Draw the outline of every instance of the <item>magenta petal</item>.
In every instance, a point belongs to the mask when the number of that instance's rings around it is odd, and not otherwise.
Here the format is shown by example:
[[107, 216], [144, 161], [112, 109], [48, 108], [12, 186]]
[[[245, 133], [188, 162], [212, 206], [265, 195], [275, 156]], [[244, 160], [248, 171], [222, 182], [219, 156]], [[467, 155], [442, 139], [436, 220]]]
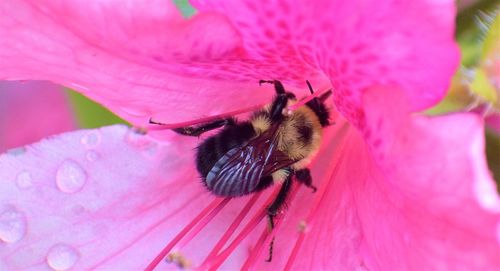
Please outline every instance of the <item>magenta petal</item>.
[[74, 129], [76, 124], [66, 96], [62, 88], [49, 82], [39, 81], [13, 82], [0, 81], [0, 153], [8, 149], [22, 146], [39, 140], [45, 137]]
[[[371, 270], [494, 270], [500, 269], [500, 200], [485, 161], [483, 126], [481, 119], [472, 114], [459, 114], [434, 118], [406, 115], [408, 101], [399, 95], [397, 89], [378, 88], [368, 91], [364, 98], [367, 125], [363, 130], [364, 144], [361, 134], [352, 133], [346, 144], [346, 150], [334, 173], [331, 186], [312, 222], [294, 266], [297, 270], [306, 269], [351, 269], [365, 267]], [[331, 240], [324, 243], [318, 240]]]
[[65, 270], [72, 267], [76, 270], [86, 270], [94, 268], [113, 270], [138, 270], [144, 268], [179, 229], [186, 225], [196, 212], [206, 205], [210, 197], [198, 180], [189, 153], [193, 144], [193, 139], [178, 140], [174, 142], [171, 138], [161, 143], [135, 133], [124, 126], [113, 126], [95, 130], [83, 130], [65, 134], [42, 141], [26, 148], [24, 153], [8, 153], [0, 156], [0, 237], [0, 270], [45, 269], [48, 265], [57, 270]]
[[202, 11], [187, 21], [182, 19], [171, 3], [163, 1], [148, 2], [134, 1], [127, 5], [106, 1], [94, 1], [90, 4], [78, 1], [63, 2], [47, 1], [3, 1], [0, 7], [0, 36], [7, 37], [0, 42], [1, 78], [44, 78], [75, 88], [133, 123], [143, 125], [153, 115], [170, 112], [162, 115], [162, 122], [172, 122], [186, 120], [263, 102], [272, 94], [269, 88], [258, 88], [258, 79], [270, 78], [284, 80], [305, 91], [304, 79], [310, 79], [317, 89], [329, 87], [329, 78], [334, 85], [337, 108], [352, 121], [359, 121], [361, 103], [360, 98], [364, 88], [380, 83], [400, 85], [412, 102], [412, 111], [434, 105], [444, 94], [451, 75], [458, 62], [457, 51], [453, 38], [454, 1], [404, 1], [397, 3], [374, 1], [300, 1], [292, 3], [281, 1], [257, 5], [250, 1], [194, 1]]
[[175, 122], [236, 109], [242, 106], [254, 105], [267, 101], [272, 94], [270, 86], [258, 87], [258, 79], [248, 83], [206, 80], [207, 70], [183, 72], [183, 62], [200, 58], [205, 62], [215, 58], [232, 57], [237, 54], [240, 37], [221, 15], [201, 14], [186, 22], [170, 1], [133, 1], [126, 5], [119, 1], [72, 1], [68, 2], [52, 1], [8, 1], [0, 2], [0, 58], [0, 79], [47, 79], [75, 89], [102, 104], [134, 124], [145, 125], [151, 116], [162, 115], [162, 122]]
[[[351, 120], [359, 120], [362, 93], [365, 88], [378, 84], [395, 84], [400, 86], [411, 101], [411, 109], [416, 110], [429, 107], [439, 101], [445, 94], [452, 75], [458, 63], [458, 50], [454, 40], [454, 19], [455, 12], [454, 1], [373, 1], [365, 0], [345, 1], [341, 0], [335, 1], [273, 1], [262, 6], [252, 1], [198, 1], [193, 2], [202, 12], [217, 11], [228, 16], [241, 34], [244, 41], [245, 50], [264, 58], [266, 62], [277, 63], [276, 68], [299, 65], [299, 71], [310, 67], [320, 69], [329, 77], [333, 85], [337, 108]], [[302, 80], [307, 79], [303, 70]]]
[[487, 127], [491, 129], [493, 131], [498, 134], [500, 134], [500, 113], [494, 113], [486, 117], [486, 119], [485, 119]]

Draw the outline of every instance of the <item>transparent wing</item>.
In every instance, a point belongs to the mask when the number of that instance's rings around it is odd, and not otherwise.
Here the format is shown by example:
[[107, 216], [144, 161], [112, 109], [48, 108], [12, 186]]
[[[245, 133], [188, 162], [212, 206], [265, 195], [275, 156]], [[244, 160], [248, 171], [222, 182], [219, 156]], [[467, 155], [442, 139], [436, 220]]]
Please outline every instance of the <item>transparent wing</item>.
[[268, 175], [277, 170], [289, 166], [296, 161], [290, 160], [287, 155], [277, 149], [276, 139], [275, 138], [277, 127], [251, 140], [245, 145], [232, 148], [218, 160], [206, 177], [206, 183], [209, 189], [217, 195], [224, 196], [241, 196], [255, 191], [262, 177]]

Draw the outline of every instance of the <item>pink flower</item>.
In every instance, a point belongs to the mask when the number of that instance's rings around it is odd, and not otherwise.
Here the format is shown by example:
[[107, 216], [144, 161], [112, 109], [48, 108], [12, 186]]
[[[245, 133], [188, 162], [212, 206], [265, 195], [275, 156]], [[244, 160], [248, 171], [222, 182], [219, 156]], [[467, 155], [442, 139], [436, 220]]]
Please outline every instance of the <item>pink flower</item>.
[[[197, 235], [190, 235], [175, 245], [178, 252], [195, 266], [214, 267], [226, 256], [221, 268], [292, 269], [300, 270], [345, 269], [413, 270], [444, 269], [488, 270], [500, 268], [500, 202], [484, 159], [483, 122], [473, 114], [460, 114], [431, 118], [415, 113], [434, 104], [443, 97], [458, 60], [453, 34], [454, 9], [452, 1], [274, 1], [261, 6], [252, 1], [194, 1], [199, 13], [189, 19], [183, 19], [171, 3], [163, 1], [91, 1], [31, 1], [7, 0], [0, 4], [0, 41], [0, 77], [6, 79], [46, 79], [75, 88], [136, 125], [143, 126], [151, 116], [166, 122], [181, 122], [268, 102], [273, 92], [270, 87], [258, 87], [258, 79], [281, 79], [290, 91], [306, 95], [304, 80], [309, 79], [317, 89], [334, 88], [335, 125], [327, 129], [320, 153], [311, 167], [318, 193], [299, 188], [277, 228], [273, 262], [265, 263], [266, 224], [249, 218], [260, 215], [271, 189], [254, 202], [251, 197], [233, 199], [229, 202], [216, 199], [200, 185], [193, 163], [193, 149], [199, 141], [164, 132], [155, 135], [158, 139], [138, 134], [121, 125], [64, 134], [27, 147], [25, 153], [0, 155], [0, 241], [0, 269], [94, 269], [140, 269], [146, 267], [162, 248], [193, 219], [207, 223]], [[234, 239], [236, 248], [205, 259], [233, 222], [247, 212], [238, 231], [248, 224], [249, 236]], [[220, 214], [210, 219], [194, 219], [208, 205], [207, 213], [224, 204]], [[172, 264], [161, 262], [161, 268], [174, 268]], [[253, 208], [248, 213], [244, 206], [249, 202]]]
[[47, 136], [73, 130], [76, 126], [75, 121], [72, 116], [67, 99], [63, 93], [62, 88], [51, 83], [42, 81], [24, 82], [12, 82], [2, 81], [0, 85], [0, 153], [9, 149], [33, 143]]

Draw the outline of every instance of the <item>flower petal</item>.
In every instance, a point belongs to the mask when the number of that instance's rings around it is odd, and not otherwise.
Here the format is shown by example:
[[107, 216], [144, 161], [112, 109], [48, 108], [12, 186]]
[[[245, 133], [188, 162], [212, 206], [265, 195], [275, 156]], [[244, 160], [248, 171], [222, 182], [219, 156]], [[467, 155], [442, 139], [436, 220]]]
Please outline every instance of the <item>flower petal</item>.
[[409, 111], [407, 99], [398, 94], [398, 89], [379, 88], [369, 90], [363, 98], [367, 125], [362, 134], [352, 133], [345, 154], [333, 179], [332, 184], [313, 219], [294, 266], [297, 270], [308, 269], [348, 269], [363, 268], [379, 270], [495, 270], [500, 268], [500, 239], [498, 234], [500, 229], [500, 201], [485, 162], [483, 126], [480, 118], [473, 114], [459, 114], [432, 118], [404, 114]]
[[120, 1], [94, 1], [90, 4], [85, 1], [9, 1], [0, 2], [0, 36], [4, 37], [0, 43], [0, 78], [15, 79], [47, 79], [75, 89], [104, 105], [127, 120], [139, 125], [145, 124], [152, 115], [168, 112], [160, 121], [167, 122], [177, 122], [213, 113], [261, 103], [268, 100], [273, 93], [270, 85], [259, 88], [257, 79], [245, 84], [233, 81], [229, 82], [203, 79], [206, 70], [195, 74], [183, 72], [181, 63], [189, 60], [200, 59], [207, 61], [214, 58], [231, 57], [238, 53], [239, 37], [223, 16], [212, 14], [200, 14], [187, 21], [182, 18], [173, 4], [168, 1], [130, 1], [126, 6]]
[[411, 111], [426, 108], [438, 102], [445, 94], [452, 75], [458, 63], [458, 49], [454, 41], [454, 18], [455, 12], [454, 1], [372, 1], [368, 0], [342, 1], [286, 1], [280, 0], [268, 2], [264, 5], [259, 5], [252, 1], [204, 1], [193, 0], [194, 6], [203, 12], [217, 11], [227, 16], [239, 31], [244, 42], [245, 49], [274, 62], [280, 61], [278, 67], [289, 65], [298, 65], [320, 69], [330, 78], [334, 89], [334, 94], [337, 108], [352, 121], [359, 121], [362, 94], [364, 89], [376, 84], [394, 84], [400, 86], [410, 101]]
[[139, 135], [124, 126], [113, 126], [95, 130], [83, 130], [58, 136], [27, 147], [24, 153], [6, 154], [0, 156], [0, 178], [0, 269], [12, 270], [32, 268], [39, 269], [49, 266], [57, 270], [65, 270], [71, 267], [79, 270], [92, 268], [137, 270], [145, 267], [161, 248], [210, 198], [198, 180], [188, 154], [194, 139], [176, 140], [175, 145], [172, 139], [159, 143], [146, 136]]
[[498, 134], [500, 134], [500, 113], [496, 113], [496, 112], [486, 117], [486, 119], [485, 119], [487, 127], [489, 128], [493, 131]]
[[14, 82], [0, 81], [0, 153], [8, 149], [22, 146], [39, 140], [47, 136], [67, 131], [74, 129], [76, 125], [66, 97], [62, 88], [49, 82], [39, 81]]
[[202, 11], [185, 22], [170, 3], [162, 1], [149, 2], [145, 7], [141, 1], [133, 1], [128, 5], [119, 5], [113, 1], [95, 1], [90, 5], [84, 1], [63, 2], [46, 0], [42, 1], [4, 1], [0, 7], [0, 35], [7, 37], [0, 45], [2, 78], [44, 78], [75, 88], [135, 124], [144, 124], [153, 115], [164, 112], [162, 122], [175, 122], [234, 109], [267, 101], [272, 93], [271, 88], [259, 89], [256, 84], [258, 79], [271, 78], [284, 80], [307, 93], [303, 80], [308, 79], [319, 89], [328, 87], [330, 79], [334, 86], [337, 108], [352, 121], [359, 122], [361, 90], [375, 83], [394, 83], [400, 85], [412, 102], [412, 109], [416, 110], [430, 106], [443, 96], [458, 60], [456, 46], [452, 39], [454, 10], [452, 1], [403, 1], [399, 3], [372, 1], [326, 1], [309, 5], [309, 1], [291, 3], [279, 1], [257, 6], [252, 2], [224, 1], [195, 3]]

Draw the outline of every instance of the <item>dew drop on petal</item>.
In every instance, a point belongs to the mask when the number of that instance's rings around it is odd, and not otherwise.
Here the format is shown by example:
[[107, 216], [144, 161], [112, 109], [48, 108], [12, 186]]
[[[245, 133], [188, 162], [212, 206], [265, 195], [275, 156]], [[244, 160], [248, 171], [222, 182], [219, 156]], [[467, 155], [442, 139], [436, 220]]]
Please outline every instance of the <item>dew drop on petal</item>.
[[74, 248], [68, 245], [64, 244], [57, 244], [50, 248], [48, 253], [46, 257], [47, 264], [54, 270], [67, 270], [71, 268], [78, 261], [80, 257], [79, 252]]
[[32, 177], [30, 173], [26, 171], [23, 171], [19, 173], [16, 178], [16, 183], [18, 187], [19, 188], [25, 190], [23, 189], [28, 189], [32, 187], [33, 185], [32, 181]]
[[77, 192], [82, 189], [87, 179], [87, 174], [83, 168], [79, 164], [72, 160], [65, 160], [60, 166], [57, 171], [56, 176], [56, 182], [57, 186], [62, 192], [69, 193], [73, 193]]
[[86, 157], [87, 161], [92, 162], [96, 161], [100, 156], [97, 152], [93, 151], [89, 151], [86, 153]]
[[99, 131], [94, 130], [89, 132], [82, 137], [80, 141], [82, 144], [88, 147], [94, 147], [98, 145], [101, 141], [101, 135]]
[[142, 152], [146, 157], [150, 158], [154, 158], [159, 152], [159, 146], [158, 144], [154, 142], [150, 142], [149, 144], [145, 145]]
[[17, 147], [19, 148], [15, 148], [7, 150], [6, 153], [13, 156], [18, 156], [22, 155], [26, 152], [26, 148], [24, 147]]
[[5, 208], [0, 209], [1, 213], [0, 214], [0, 240], [7, 243], [12, 243], [16, 242], [20, 240], [25, 236], [27, 228], [27, 220], [25, 215], [21, 211], [16, 210], [13, 206], [9, 205]]

